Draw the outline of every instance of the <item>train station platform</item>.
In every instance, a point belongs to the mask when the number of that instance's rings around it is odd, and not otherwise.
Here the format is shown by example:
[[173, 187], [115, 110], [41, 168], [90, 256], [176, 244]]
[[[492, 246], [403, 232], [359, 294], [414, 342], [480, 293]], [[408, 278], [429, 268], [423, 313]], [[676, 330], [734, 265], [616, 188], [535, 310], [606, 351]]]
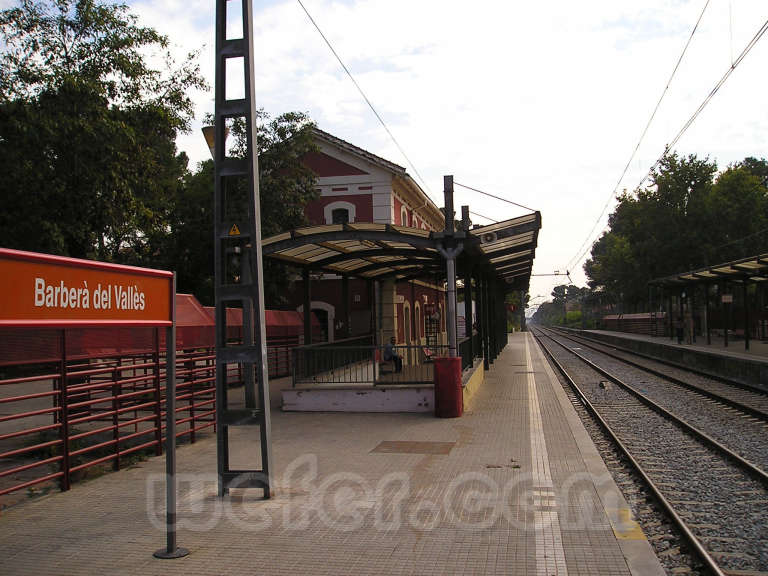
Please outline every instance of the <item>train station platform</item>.
[[695, 342], [685, 340], [679, 344], [676, 338], [602, 330], [575, 330], [574, 332], [611, 344], [628, 348], [635, 351], [686, 365], [752, 385], [768, 388], [768, 343], [761, 340], [751, 339], [747, 351], [743, 339], [730, 339], [728, 347], [724, 346], [724, 338], [720, 335], [712, 335], [708, 345], [706, 335], [697, 335]]
[[[158, 457], [73, 487], [71, 491], [24, 502], [4, 511], [0, 517], [0, 547], [4, 574], [357, 574], [660, 575], [664, 572], [556, 378], [530, 334], [517, 332], [493, 365], [462, 419], [439, 419], [423, 414], [290, 413], [273, 410], [272, 429], [276, 487], [273, 499], [261, 500], [259, 491], [237, 491], [222, 500], [216, 496], [216, 440], [213, 436], [177, 450], [180, 486], [178, 544], [191, 550], [188, 557], [174, 560], [156, 560], [151, 553], [164, 546], [164, 458]], [[247, 437], [235, 437], [229, 450], [233, 467], [254, 461], [253, 444]]]

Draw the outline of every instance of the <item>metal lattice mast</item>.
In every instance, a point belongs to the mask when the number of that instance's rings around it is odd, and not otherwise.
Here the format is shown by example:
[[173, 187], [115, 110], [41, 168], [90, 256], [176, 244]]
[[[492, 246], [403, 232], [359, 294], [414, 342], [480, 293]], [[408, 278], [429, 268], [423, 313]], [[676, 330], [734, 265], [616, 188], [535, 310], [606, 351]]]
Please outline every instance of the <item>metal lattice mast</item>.
[[[217, 454], [220, 497], [230, 488], [263, 487], [265, 499], [270, 497], [271, 451], [268, 375], [267, 371], [258, 177], [258, 158], [256, 144], [256, 111], [254, 98], [252, 22], [252, 0], [216, 0], [215, 152], [215, 215], [214, 234], [215, 257], [217, 433]], [[259, 426], [261, 448], [261, 469], [233, 470], [229, 464], [229, 434], [231, 426]], [[227, 340], [227, 307], [243, 309], [243, 339], [241, 344], [231, 345]], [[231, 406], [228, 397], [228, 370], [236, 366], [245, 380], [244, 405]], [[242, 38], [227, 38], [227, 6], [242, 3]], [[226, 140], [232, 126], [233, 133], [239, 125], [244, 127], [245, 156], [230, 157]], [[227, 99], [227, 80], [235, 66], [242, 67], [244, 98]]]

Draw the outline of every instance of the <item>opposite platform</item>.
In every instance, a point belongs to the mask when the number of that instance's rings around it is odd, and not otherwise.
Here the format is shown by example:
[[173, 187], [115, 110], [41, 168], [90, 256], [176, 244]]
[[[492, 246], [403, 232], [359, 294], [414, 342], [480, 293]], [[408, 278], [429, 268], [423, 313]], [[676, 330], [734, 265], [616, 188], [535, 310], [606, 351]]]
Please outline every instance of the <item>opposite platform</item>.
[[[134, 467], [7, 510], [0, 519], [0, 547], [4, 574], [384, 574], [488, 574], [593, 575], [664, 574], [564, 392], [531, 337], [515, 333], [473, 397], [471, 410], [461, 419], [437, 419], [427, 414], [273, 413], [273, 450], [276, 467], [274, 499], [262, 501], [257, 493], [238, 491], [223, 500], [216, 497], [216, 445], [213, 437], [177, 451], [180, 481], [178, 542], [192, 553], [181, 560], [155, 560], [151, 553], [164, 545], [164, 459], [155, 457]], [[245, 428], [231, 446], [231, 465], [246, 467], [258, 457]]]
[[706, 336], [698, 336], [695, 342], [678, 344], [676, 340], [665, 337], [601, 330], [568, 330], [577, 333], [583, 333], [586, 337], [595, 339], [607, 344], [619, 346], [647, 355], [669, 361], [753, 386], [758, 386], [768, 390], [768, 343], [760, 341], [751, 341], [749, 351], [743, 350], [743, 341], [734, 343], [728, 347], [723, 347], [721, 339], [712, 339], [712, 344], [706, 345]]

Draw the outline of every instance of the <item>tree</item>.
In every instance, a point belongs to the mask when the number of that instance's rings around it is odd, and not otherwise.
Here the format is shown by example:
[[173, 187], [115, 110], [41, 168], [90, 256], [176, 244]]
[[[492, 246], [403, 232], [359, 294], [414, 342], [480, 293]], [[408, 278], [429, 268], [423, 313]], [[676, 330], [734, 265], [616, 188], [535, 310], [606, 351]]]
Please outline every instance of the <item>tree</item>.
[[768, 188], [757, 163], [746, 162], [731, 166], [719, 176], [706, 202], [706, 231], [705, 254], [706, 264], [714, 264], [764, 252], [768, 225]]
[[601, 294], [602, 303], [622, 303], [621, 312], [646, 309], [648, 301], [647, 283], [652, 279], [752, 255], [764, 251], [765, 239], [768, 235], [768, 162], [750, 157], [717, 175], [717, 164], [709, 159], [700, 160], [694, 154], [684, 158], [673, 153], [664, 157], [652, 174], [649, 187], [620, 195], [618, 205], [609, 218], [609, 228], [593, 246], [590, 259], [583, 265], [591, 288]]
[[177, 276], [177, 290], [182, 293], [193, 293], [204, 305], [213, 305], [215, 288], [214, 277], [214, 245], [213, 241], [214, 205], [213, 185], [214, 179], [214, 167], [212, 159], [199, 164], [194, 172], [186, 172], [174, 202], [176, 208], [170, 218], [170, 229], [160, 251], [160, 267], [176, 270]]
[[[315, 175], [301, 162], [304, 156], [315, 149], [312, 137], [313, 124], [306, 114], [295, 112], [286, 113], [274, 118], [261, 110], [257, 112], [257, 138], [259, 154], [259, 183], [262, 238], [306, 224], [304, 205], [317, 196]], [[171, 219], [170, 230], [165, 247], [161, 251], [168, 267], [177, 270], [179, 291], [194, 293], [203, 304], [213, 304], [214, 276], [213, 247], [213, 214], [214, 180], [213, 162], [209, 160], [199, 164], [195, 172], [187, 175], [178, 191], [175, 203], [177, 207]], [[272, 306], [278, 306], [285, 302], [292, 273], [284, 264], [267, 259], [264, 264], [265, 298]], [[245, 214], [247, 193], [245, 180], [230, 184], [229, 196], [236, 199], [228, 209], [235, 215]], [[237, 121], [231, 128], [232, 141], [229, 154], [242, 157], [245, 153], [245, 125]]]
[[[21, 1], [17, 7], [0, 12], [0, 36], [5, 44], [0, 60], [0, 168], [4, 175], [4, 208], [0, 223], [0, 245], [74, 256], [135, 263], [151, 263], [159, 242], [167, 232], [173, 199], [186, 168], [186, 157], [176, 153], [175, 138], [178, 132], [188, 130], [194, 107], [187, 91], [205, 86], [192, 54], [178, 67], [167, 53], [168, 40], [150, 28], [141, 27], [125, 6], [91, 0]], [[151, 68], [147, 56], [151, 51], [166, 58], [162, 69]]]

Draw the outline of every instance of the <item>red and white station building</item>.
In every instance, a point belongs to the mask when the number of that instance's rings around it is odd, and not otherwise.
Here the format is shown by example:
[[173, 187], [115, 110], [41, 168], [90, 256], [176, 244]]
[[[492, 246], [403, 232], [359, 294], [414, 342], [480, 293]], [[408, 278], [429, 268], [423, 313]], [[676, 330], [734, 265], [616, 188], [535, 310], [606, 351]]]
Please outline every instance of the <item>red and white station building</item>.
[[[317, 199], [307, 204], [305, 211], [309, 226], [364, 223], [384, 224], [427, 231], [438, 231], [444, 228], [444, 215], [402, 167], [316, 128], [313, 136], [318, 150], [304, 157], [305, 164], [317, 175]], [[442, 280], [425, 278], [397, 282], [393, 279], [384, 279], [374, 284], [355, 277], [349, 281], [349, 327], [342, 316], [342, 297], [341, 276], [325, 272], [313, 274], [311, 285], [311, 308], [324, 327], [324, 337], [331, 342], [345, 337], [371, 333], [375, 328], [378, 343], [386, 342], [394, 335], [398, 344], [418, 346], [426, 344], [429, 335], [430, 343], [446, 343], [445, 320], [445, 298]], [[303, 312], [301, 281], [292, 299], [297, 310]]]

